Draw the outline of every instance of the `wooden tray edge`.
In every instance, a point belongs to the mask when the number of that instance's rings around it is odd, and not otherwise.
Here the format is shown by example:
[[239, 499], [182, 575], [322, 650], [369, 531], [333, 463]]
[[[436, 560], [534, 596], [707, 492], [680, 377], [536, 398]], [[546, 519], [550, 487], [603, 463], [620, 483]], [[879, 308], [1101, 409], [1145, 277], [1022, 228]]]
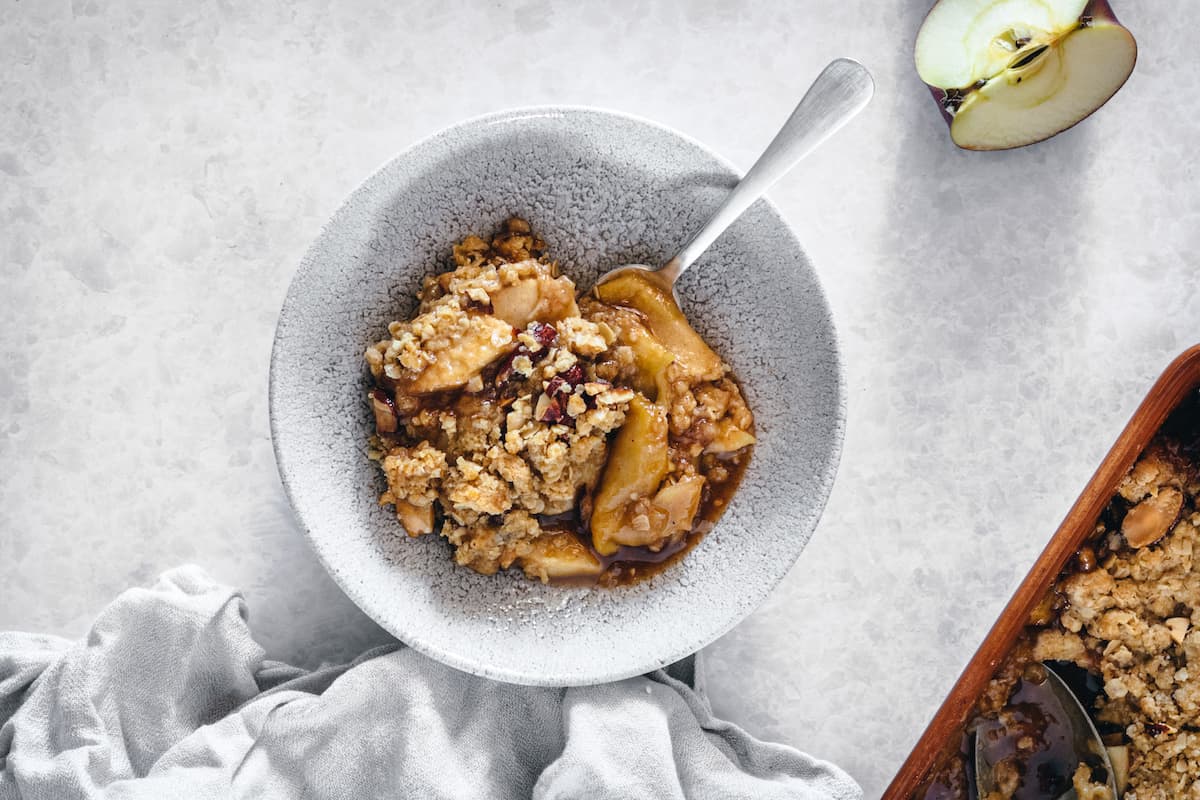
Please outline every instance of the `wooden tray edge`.
[[880, 800], [909, 800], [926, 779], [953, 736], [965, 721], [972, 706], [1019, 635], [1030, 612], [1092, 530], [1094, 523], [1115, 492], [1118, 483], [1172, 411], [1189, 392], [1200, 385], [1200, 345], [1195, 345], [1174, 359], [1154, 384], [1000, 615], [990, 631], [954, 685]]

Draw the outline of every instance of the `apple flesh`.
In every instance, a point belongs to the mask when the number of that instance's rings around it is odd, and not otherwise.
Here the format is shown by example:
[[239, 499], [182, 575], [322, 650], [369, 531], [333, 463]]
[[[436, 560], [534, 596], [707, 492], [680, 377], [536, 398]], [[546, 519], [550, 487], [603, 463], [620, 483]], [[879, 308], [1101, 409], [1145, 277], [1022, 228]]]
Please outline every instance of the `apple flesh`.
[[1049, 138], [1081, 121], [1108, 101], [1127, 80], [1136, 62], [1137, 48], [1133, 36], [1118, 22], [1106, 0], [939, 0], [928, 14], [916, 39], [915, 58], [918, 73], [930, 88], [950, 127], [952, 140], [963, 149], [995, 150], [1019, 147]]

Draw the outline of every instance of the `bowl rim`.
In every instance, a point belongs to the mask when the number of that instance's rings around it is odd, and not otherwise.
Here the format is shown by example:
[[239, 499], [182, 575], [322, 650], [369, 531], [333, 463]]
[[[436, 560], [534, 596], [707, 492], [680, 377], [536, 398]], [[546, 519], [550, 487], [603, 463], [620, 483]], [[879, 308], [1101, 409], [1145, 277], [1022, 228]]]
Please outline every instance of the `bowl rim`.
[[280, 444], [277, 383], [284, 319], [303, 266], [319, 242], [333, 229], [356, 196], [380, 178], [389, 166], [455, 133], [528, 119], [603, 117], [643, 125], [693, 146], [739, 181], [745, 174], [724, 157], [699, 140], [668, 125], [631, 113], [587, 104], [536, 104], [506, 108], [479, 114], [437, 129], [389, 156], [363, 178], [345, 196], [313, 236], [292, 273], [279, 309], [269, 362], [268, 383], [268, 410], [272, 449], [280, 481], [292, 513], [309, 546], [328, 575], [362, 613], [408, 647], [452, 668], [493, 680], [528, 686], [583, 686], [623, 680], [663, 668], [707, 647], [757, 610], [794, 567], [820, 523], [838, 473], [843, 453], [847, 413], [846, 379], [841, 344], [833, 312], [816, 266], [790, 223], [766, 194], [757, 199], [778, 219], [791, 245], [802, 254], [815, 279], [809, 300], [829, 322], [828, 331], [834, 409], [829, 430], [829, 457], [824, 469], [814, 477], [816, 485], [813, 522], [804, 545], [751, 590], [752, 604], [736, 608], [717, 625], [696, 626], [698, 633], [681, 646], [639, 665], [591, 675], [565, 683], [560, 675], [545, 675], [532, 662], [524, 669], [481, 663], [442, 647], [434, 640], [411, 636], [392, 617], [384, 621], [366, 609], [375, 605], [365, 598], [355, 582], [343, 579], [342, 573], [326, 557], [307, 521], [299, 512]]

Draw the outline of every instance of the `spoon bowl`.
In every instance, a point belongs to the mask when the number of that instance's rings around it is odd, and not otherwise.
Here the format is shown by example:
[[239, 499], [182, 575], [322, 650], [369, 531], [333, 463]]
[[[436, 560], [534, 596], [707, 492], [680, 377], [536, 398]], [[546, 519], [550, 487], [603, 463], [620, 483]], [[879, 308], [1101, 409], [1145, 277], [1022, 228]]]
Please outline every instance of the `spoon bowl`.
[[[1043, 684], [1026, 684], [1013, 696], [1021, 699], [1016, 705], [1033, 708], [1046, 720], [1045, 730], [1032, 732], [1019, 726], [1021, 721], [1016, 713], [1016, 730], [1009, 730], [998, 719], [976, 730], [974, 752], [976, 786], [979, 797], [984, 797], [997, 789], [998, 781], [995, 774], [995, 768], [999, 759], [993, 757], [998, 753], [1006, 753], [1016, 745], [1012, 740], [1033, 735], [1036, 743], [1034, 750], [1027, 754], [1026, 774], [1032, 771], [1032, 760], [1040, 756], [1067, 766], [1072, 773], [1080, 763], [1102, 767], [1106, 774], [1106, 782], [1113, 798], [1119, 798], [1114, 770], [1100, 734], [1078, 698], [1061, 676], [1047, 664], [1043, 664], [1047, 677]], [[1056, 800], [1077, 800], [1075, 788], [1068, 788]], [[1041, 766], [1055, 766], [1050, 762]]]

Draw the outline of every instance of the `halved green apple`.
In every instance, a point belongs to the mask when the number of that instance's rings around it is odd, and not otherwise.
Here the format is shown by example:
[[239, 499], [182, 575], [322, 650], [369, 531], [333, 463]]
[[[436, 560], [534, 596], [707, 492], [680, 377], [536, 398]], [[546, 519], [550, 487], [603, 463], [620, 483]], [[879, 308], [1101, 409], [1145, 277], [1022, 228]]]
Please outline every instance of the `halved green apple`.
[[1122, 87], [1134, 68], [1138, 51], [1133, 36], [1118, 22], [1107, 0], [940, 0], [931, 9], [918, 34], [914, 53], [918, 74], [930, 88], [949, 125], [952, 140], [963, 149], [994, 150], [1014, 148], [1044, 140], [1078, 123], [1107, 102]]

